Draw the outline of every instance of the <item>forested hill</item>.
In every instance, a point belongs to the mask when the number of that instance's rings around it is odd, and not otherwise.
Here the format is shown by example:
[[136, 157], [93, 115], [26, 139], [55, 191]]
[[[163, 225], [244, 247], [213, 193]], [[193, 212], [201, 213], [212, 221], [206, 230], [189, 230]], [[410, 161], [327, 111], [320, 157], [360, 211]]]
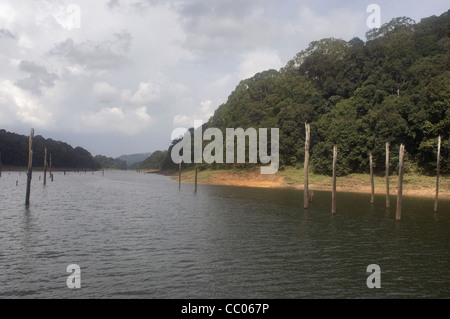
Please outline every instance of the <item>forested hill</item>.
[[[97, 169], [101, 168], [100, 163], [94, 159], [92, 155], [86, 150], [80, 147], [74, 148], [66, 143], [50, 139], [46, 139], [39, 135], [34, 137], [33, 142], [33, 167], [44, 167], [44, 149], [47, 148], [48, 157], [47, 160], [49, 164], [49, 155], [52, 154], [52, 167], [57, 168], [92, 169]], [[20, 167], [26, 167], [28, 164], [28, 145], [29, 141], [28, 136], [21, 135], [14, 133], [7, 132], [0, 128], [0, 148], [2, 165]]]
[[330, 38], [312, 42], [307, 49], [300, 52], [280, 70], [268, 70], [240, 82], [224, 104], [217, 109], [207, 126], [221, 128], [253, 127], [280, 128], [280, 165], [295, 165], [304, 161], [304, 150], [305, 122], [311, 123], [311, 159], [314, 172], [328, 174], [331, 170], [333, 144], [338, 146], [338, 174], [343, 175], [354, 172], [368, 172], [369, 152], [372, 152], [378, 171], [384, 169], [385, 143], [391, 143], [392, 164], [395, 169], [399, 146], [402, 142], [406, 147], [407, 169], [423, 173], [435, 172], [438, 135], [442, 135], [441, 171], [450, 173], [450, 10], [438, 17], [434, 16], [424, 19], [417, 23], [407, 17], [397, 18], [377, 29], [369, 31], [366, 35], [366, 43], [357, 37], [348, 41]]

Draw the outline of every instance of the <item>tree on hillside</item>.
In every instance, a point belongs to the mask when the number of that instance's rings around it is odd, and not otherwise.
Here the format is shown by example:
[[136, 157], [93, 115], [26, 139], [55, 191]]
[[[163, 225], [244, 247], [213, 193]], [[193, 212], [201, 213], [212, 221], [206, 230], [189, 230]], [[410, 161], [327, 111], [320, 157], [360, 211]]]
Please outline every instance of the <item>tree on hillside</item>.
[[[450, 14], [450, 10], [437, 17], [429, 17], [418, 23], [407, 17], [399, 17], [367, 33], [365, 42], [356, 37], [347, 42], [341, 39], [328, 38], [311, 42], [307, 48], [299, 53], [280, 70], [267, 70], [240, 82], [224, 104], [220, 105], [206, 126], [220, 128], [280, 128], [280, 165], [297, 165], [304, 160], [304, 122], [311, 123], [311, 161], [314, 172], [322, 174], [331, 174], [332, 147], [338, 145], [338, 175], [367, 171], [369, 151], [373, 153], [377, 171], [384, 166], [385, 143], [389, 141], [394, 149], [401, 144], [406, 144], [408, 167], [432, 174], [435, 168], [435, 148], [438, 135], [442, 136], [442, 148], [441, 173], [450, 173], [450, 161], [444, 157], [449, 152], [450, 116]], [[163, 167], [171, 167], [169, 154], [163, 161]], [[223, 164], [214, 166], [226, 168], [237, 166]]]

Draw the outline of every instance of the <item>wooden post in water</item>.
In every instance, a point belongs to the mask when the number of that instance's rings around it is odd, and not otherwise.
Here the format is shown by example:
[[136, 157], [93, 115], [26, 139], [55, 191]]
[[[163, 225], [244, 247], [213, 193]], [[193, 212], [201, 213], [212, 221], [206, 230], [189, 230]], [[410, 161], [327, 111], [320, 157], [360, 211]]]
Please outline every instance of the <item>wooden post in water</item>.
[[197, 184], [198, 170], [197, 165], [195, 168], [195, 193], [197, 193]]
[[47, 148], [45, 148], [44, 151], [44, 185], [46, 185], [47, 168]]
[[386, 163], [385, 161], [386, 171], [386, 208], [388, 208], [390, 207], [390, 203], [389, 184], [389, 150], [390, 144], [388, 141], [386, 144]]
[[27, 179], [26, 196], [25, 205], [29, 207], [30, 201], [31, 181], [32, 179], [32, 162], [33, 156], [32, 143], [34, 136], [34, 129], [31, 129], [31, 130], [29, 138], [29, 153], [28, 164]]
[[181, 187], [181, 162], [180, 160], [179, 167], [179, 190]]
[[336, 171], [337, 153], [337, 148], [338, 147], [334, 146], [333, 153], [333, 177], [332, 196], [332, 214], [335, 214], [336, 212]]
[[52, 167], [52, 154], [50, 154], [49, 157], [49, 173], [51, 180], [51, 182], [53, 182], [53, 178]]
[[396, 220], [400, 220], [401, 219], [402, 201], [403, 179], [404, 171], [404, 152], [405, 148], [403, 144], [402, 143], [400, 147], [399, 158], [399, 165], [398, 186], [397, 202], [396, 215]]
[[2, 175], [2, 166], [1, 155], [1, 151], [0, 154], [0, 179]]
[[439, 136], [438, 141], [437, 163], [436, 174], [436, 194], [434, 206], [434, 212], [437, 212], [438, 203], [439, 187], [440, 168], [440, 160], [441, 142], [441, 136]]
[[371, 189], [371, 198], [370, 203], [373, 204], [374, 202], [374, 184], [373, 167], [373, 157], [371, 152], [369, 157], [370, 161], [370, 171]]
[[310, 134], [310, 125], [306, 123], [305, 124], [305, 150], [304, 171], [304, 208], [307, 209], [309, 208], [310, 197], [309, 196], [309, 188], [308, 175], [309, 155]]

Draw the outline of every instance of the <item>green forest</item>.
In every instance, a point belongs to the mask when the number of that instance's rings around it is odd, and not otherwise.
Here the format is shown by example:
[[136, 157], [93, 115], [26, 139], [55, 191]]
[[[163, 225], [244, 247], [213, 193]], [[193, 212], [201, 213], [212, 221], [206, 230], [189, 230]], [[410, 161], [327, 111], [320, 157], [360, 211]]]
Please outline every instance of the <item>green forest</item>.
[[166, 151], [157, 151], [152, 153], [149, 157], [142, 162], [139, 169], [156, 170], [161, 170], [163, 167], [163, 162], [168, 156], [168, 152]]
[[[44, 151], [47, 147], [47, 164], [50, 165], [50, 156], [51, 154], [53, 168], [85, 170], [111, 169], [118, 170], [138, 170], [143, 160], [152, 153], [147, 153], [127, 155], [123, 155], [117, 158], [108, 157], [101, 155], [92, 156], [90, 152], [81, 147], [73, 147], [65, 142], [46, 139], [43, 136], [39, 135], [34, 137], [33, 142], [33, 167], [44, 167]], [[28, 157], [29, 137], [15, 133], [9, 132], [0, 128], [0, 164], [10, 167], [22, 168], [28, 166]]]
[[[66, 143], [45, 138], [37, 134], [33, 140], [33, 167], [44, 167], [44, 151], [47, 147], [47, 163], [50, 164], [50, 153], [52, 157], [52, 168], [67, 168], [84, 170], [85, 169], [100, 169], [102, 166], [89, 152], [81, 147], [73, 147]], [[23, 167], [28, 167], [28, 158], [29, 138], [26, 136], [8, 132], [2, 129], [0, 132], [0, 141], [1, 163], [6, 166]]]
[[119, 159], [115, 159], [110, 157], [107, 157], [102, 155], [98, 155], [93, 158], [100, 164], [102, 168], [125, 170], [129, 167], [127, 167], [127, 162], [123, 160]]
[[[299, 53], [280, 70], [267, 70], [240, 82], [224, 104], [220, 105], [204, 128], [215, 127], [223, 131], [227, 128], [280, 128], [280, 166], [298, 166], [304, 159], [305, 122], [311, 125], [311, 164], [315, 174], [331, 174], [334, 144], [338, 147], [338, 176], [368, 172], [370, 152], [374, 155], [375, 172], [383, 172], [385, 165], [385, 144], [390, 143], [392, 169], [397, 167], [399, 146], [403, 143], [406, 147], [405, 170], [422, 174], [435, 173], [438, 135], [442, 137], [441, 161], [441, 172], [450, 174], [450, 10], [437, 17], [433, 16], [423, 19], [418, 23], [407, 17], [396, 18], [376, 29], [366, 32], [366, 42], [358, 38], [345, 41], [341, 39], [329, 38], [311, 42], [309, 47]], [[168, 152], [155, 167], [166, 169], [176, 168], [170, 159], [170, 151], [177, 140], [172, 142]], [[211, 165], [201, 164], [202, 167], [243, 167], [243, 164], [215, 164]]]

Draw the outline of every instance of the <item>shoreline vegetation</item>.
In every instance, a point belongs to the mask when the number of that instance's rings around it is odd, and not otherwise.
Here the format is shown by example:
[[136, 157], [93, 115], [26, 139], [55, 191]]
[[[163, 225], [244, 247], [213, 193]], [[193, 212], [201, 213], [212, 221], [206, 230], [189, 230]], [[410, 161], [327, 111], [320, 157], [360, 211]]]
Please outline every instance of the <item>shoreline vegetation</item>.
[[[84, 168], [68, 168], [52, 167], [51, 169], [47, 167], [47, 172], [51, 171], [54, 172], [87, 172], [101, 172], [104, 170], [105, 172], [110, 171], [121, 171], [121, 169], [111, 168], [100, 169]], [[5, 172], [25, 172], [26, 174], [27, 169], [26, 167], [12, 166], [2, 166], [2, 171]], [[43, 172], [44, 168], [42, 167], [34, 167], [33, 165], [33, 171]], [[130, 171], [134, 171], [134, 169], [129, 169]]]
[[[297, 168], [289, 167], [279, 171], [275, 174], [271, 175], [261, 175], [259, 169], [245, 170], [212, 170], [210, 169], [199, 171], [197, 176], [198, 184], [235, 186], [244, 187], [281, 188], [287, 188], [304, 190], [303, 177], [303, 169]], [[434, 199], [436, 194], [436, 176], [428, 176], [411, 173], [406, 173], [404, 177], [403, 196], [420, 197]], [[337, 192], [349, 192], [367, 194], [371, 193], [370, 174], [352, 174], [342, 177], [337, 177]], [[332, 176], [314, 174], [309, 172], [309, 191], [331, 191], [332, 187]], [[450, 176], [440, 176], [439, 199], [450, 200]], [[385, 195], [386, 189], [385, 176], [374, 176], [375, 191], [375, 195]], [[195, 169], [190, 168], [182, 171], [181, 182], [187, 184], [193, 184], [195, 179]], [[148, 173], [152, 173], [170, 176], [173, 180], [178, 181], [178, 171], [168, 171], [149, 170], [140, 172]], [[390, 176], [389, 180], [390, 184], [390, 195], [397, 195], [397, 180], [398, 176], [395, 174]]]
[[[288, 188], [302, 190], [304, 189], [303, 178], [303, 168], [287, 167], [272, 175], [261, 175], [259, 168], [253, 169], [224, 169], [212, 170], [214, 169], [199, 170], [197, 178], [198, 184], [209, 185], [216, 185], [265, 188]], [[403, 195], [406, 196], [434, 199], [436, 194], [436, 176], [430, 176], [413, 173], [406, 173], [404, 177]], [[337, 192], [349, 192], [367, 194], [371, 193], [370, 174], [351, 174], [343, 177], [337, 177]], [[332, 177], [330, 176], [316, 174], [309, 172], [309, 191], [331, 191], [332, 185]], [[450, 200], [450, 176], [441, 176], [439, 182], [439, 199], [446, 200]], [[375, 195], [385, 195], [386, 189], [385, 176], [374, 175]], [[136, 170], [141, 173], [162, 175], [171, 177], [172, 180], [178, 181], [178, 171], [170, 170], [145, 170]], [[194, 184], [195, 176], [195, 168], [189, 168], [182, 170], [181, 182], [185, 184]], [[397, 195], [397, 180], [398, 176], [395, 173], [389, 177], [390, 187], [390, 195]], [[95, 170], [54, 168], [52, 172], [95, 172]], [[3, 166], [2, 172], [22, 172], [26, 173], [26, 168], [20, 167]], [[105, 169], [104, 172], [118, 171], [122, 171], [115, 169]], [[33, 168], [33, 171], [42, 172], [43, 168]], [[97, 172], [103, 172], [100, 168]]]

